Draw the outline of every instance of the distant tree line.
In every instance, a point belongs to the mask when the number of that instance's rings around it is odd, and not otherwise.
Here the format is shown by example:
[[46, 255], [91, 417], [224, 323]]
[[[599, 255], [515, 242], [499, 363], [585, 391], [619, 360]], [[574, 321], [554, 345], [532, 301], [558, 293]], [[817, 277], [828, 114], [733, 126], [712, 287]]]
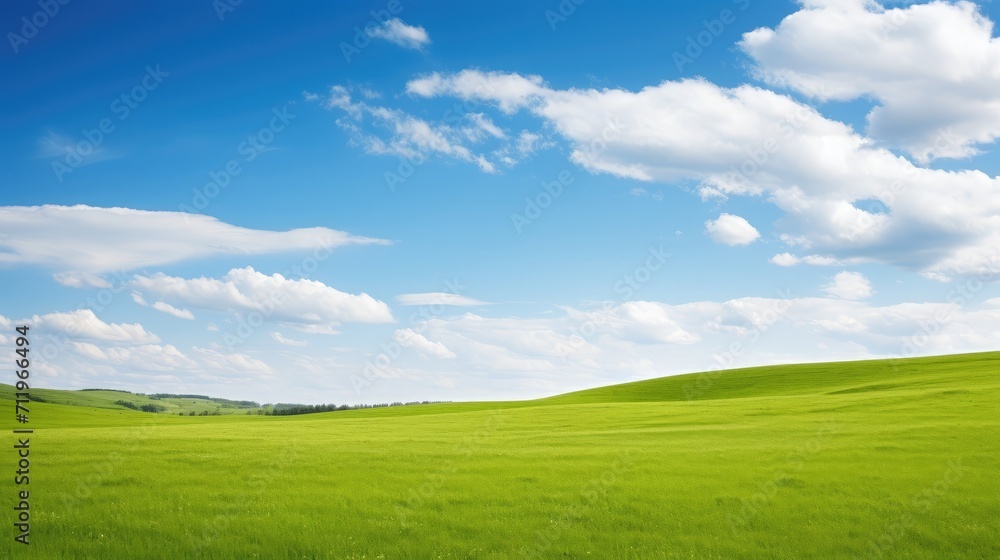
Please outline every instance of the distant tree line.
[[[249, 408], [247, 414], [283, 416], [350, 410], [433, 404], [451, 401], [421, 401], [347, 405], [325, 404], [311, 405], [288, 403], [266, 404], [262, 406], [252, 401], [229, 401], [225, 399], [212, 399], [197, 395], [155, 394], [148, 397], [173, 398], [195, 398], [219, 402], [241, 403], [240, 408]], [[117, 405], [134, 410], [153, 413], [158, 413], [166, 411], [168, 407], [158, 404], [145, 404], [137, 405], [133, 402], [120, 399], [113, 403]], [[223, 414], [218, 410], [213, 411], [203, 410], [199, 412], [191, 411], [176, 413], [182, 416], [217, 416]], [[233, 408], [233, 406], [222, 405], [222, 408]]]
[[309, 405], [285, 403], [278, 403], [273, 406], [270, 411], [264, 411], [263, 414], [279, 416], [288, 415], [295, 415], [348, 410], [366, 409], [387, 407], [404, 406], [439, 403], [448, 401], [413, 401], [411, 402], [399, 402], [375, 404], [341, 405], [329, 404]]
[[198, 399], [211, 401], [220, 405], [226, 408], [260, 408], [260, 404], [254, 401], [242, 400], [234, 400], [219, 398], [215, 398], [203, 395], [187, 394], [178, 394], [157, 393], [148, 395], [148, 399], [159, 400], [167, 398], [182, 399]]
[[168, 398], [194, 399], [211, 400], [211, 398], [207, 396], [203, 395], [189, 394], [178, 394], [158, 393], [148, 395], [149, 398], [157, 399]]
[[117, 400], [114, 404], [122, 406], [131, 409], [145, 412], [156, 413], [162, 412], [167, 410], [166, 406], [155, 404], [147, 404], [137, 405], [130, 401], [121, 400]]

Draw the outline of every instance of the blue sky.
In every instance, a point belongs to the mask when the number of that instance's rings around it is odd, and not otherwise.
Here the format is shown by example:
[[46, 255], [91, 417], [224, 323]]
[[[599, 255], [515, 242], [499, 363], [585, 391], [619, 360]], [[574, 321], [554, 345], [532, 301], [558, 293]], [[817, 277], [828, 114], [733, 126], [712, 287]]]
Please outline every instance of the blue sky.
[[0, 327], [6, 344], [16, 324], [32, 325], [38, 383], [58, 388], [113, 387], [136, 391], [195, 392], [267, 402], [360, 402], [526, 398], [616, 382], [737, 365], [904, 356], [994, 349], [1000, 329], [1000, 300], [994, 279], [999, 257], [1000, 161], [992, 151], [1000, 132], [1000, 49], [992, 26], [999, 14], [991, 3], [871, 4], [855, 0], [674, 2], [359, 3], [189, 2], [168, 6], [107, 2], [97, 6], [54, 1], [9, 3], [0, 8], [4, 25], [0, 193]]

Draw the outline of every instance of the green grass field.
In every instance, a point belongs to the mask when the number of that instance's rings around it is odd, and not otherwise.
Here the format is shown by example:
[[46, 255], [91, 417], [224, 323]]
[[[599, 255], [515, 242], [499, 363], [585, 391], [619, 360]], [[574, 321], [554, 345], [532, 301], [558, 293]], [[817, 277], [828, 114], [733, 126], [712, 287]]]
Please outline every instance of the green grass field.
[[[193, 417], [31, 402], [31, 545], [13, 542], [15, 438], [7, 431], [0, 498], [7, 533], [0, 551], [2, 558], [367, 558], [914, 558], [1000, 558], [1000, 352], [906, 360], [782, 366], [670, 377], [521, 402], [452, 403], [280, 417], [234, 415]], [[0, 391], [0, 415], [14, 428], [11, 390]]]

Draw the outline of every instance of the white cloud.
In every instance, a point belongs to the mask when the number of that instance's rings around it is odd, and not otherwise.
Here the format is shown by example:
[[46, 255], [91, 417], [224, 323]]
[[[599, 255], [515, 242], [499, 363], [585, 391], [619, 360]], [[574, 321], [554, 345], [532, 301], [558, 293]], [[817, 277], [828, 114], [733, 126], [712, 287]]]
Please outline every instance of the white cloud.
[[62, 332], [72, 338], [79, 339], [123, 343], [156, 343], [160, 341], [159, 337], [146, 331], [142, 325], [135, 323], [106, 323], [96, 316], [91, 309], [81, 309], [71, 312], [58, 312], [33, 316], [30, 321], [33, 328]]
[[82, 356], [95, 360], [107, 360], [107, 356], [106, 353], [94, 344], [85, 342], [68, 342], [68, 344], [73, 351]]
[[853, 262], [862, 262], [864, 259], [852, 259], [842, 260], [826, 255], [808, 255], [801, 257], [786, 252], [774, 255], [769, 261], [773, 264], [785, 267], [790, 267], [802, 263], [815, 266], [839, 266]]
[[319, 325], [334, 325], [342, 321], [372, 323], [394, 322], [388, 305], [364, 293], [356, 295], [341, 292], [318, 281], [303, 279], [287, 279], [280, 274], [266, 275], [248, 267], [231, 270], [221, 279], [203, 277], [190, 279], [169, 276], [159, 273], [149, 276], [135, 275], [131, 285], [134, 289], [172, 301], [204, 309], [242, 313], [254, 311], [263, 313], [268, 320]]
[[385, 22], [380, 26], [369, 30], [368, 33], [371, 37], [383, 39], [402, 47], [417, 50], [430, 43], [429, 35], [423, 27], [419, 27], [407, 25], [398, 18], [394, 18]]
[[[70, 312], [60, 312], [38, 315], [17, 322], [32, 326], [32, 344], [40, 350], [32, 365], [48, 377], [57, 386], [86, 387], [103, 386], [144, 389], [149, 392], [152, 383], [165, 382], [163, 389], [177, 388], [184, 378], [187, 382], [211, 379], [261, 379], [274, 373], [270, 366], [247, 355], [194, 348], [189, 354], [171, 344], [166, 344], [139, 324], [107, 323], [100, 319], [89, 309]], [[0, 317], [0, 327], [8, 319]]]
[[[258, 391], [274, 378], [275, 370], [265, 362], [245, 354], [221, 351], [217, 348], [192, 348], [186, 351], [173, 344], [165, 343], [138, 324], [108, 323], [96, 317], [92, 310], [49, 313], [15, 321], [30, 326], [32, 346], [38, 351], [32, 361], [33, 371], [45, 376], [47, 386], [58, 388], [110, 387], [147, 392], [194, 392], [235, 398], [241, 387], [254, 387], [239, 398], [260, 398]], [[0, 327], [13, 324], [7, 317], [0, 316]]]
[[[394, 155], [414, 161], [421, 161], [433, 154], [476, 164], [483, 172], [496, 173], [496, 165], [481, 154], [474, 153], [465, 143], [475, 144], [495, 132], [503, 133], [484, 116], [478, 120], [472, 117], [470, 126], [456, 128], [445, 124], [434, 124], [399, 110], [370, 105], [363, 101], [354, 101], [349, 90], [342, 86], [332, 86], [324, 104], [329, 109], [341, 109], [347, 114], [347, 118], [337, 119], [337, 125], [350, 135], [352, 143], [361, 146], [368, 154], [383, 155]], [[370, 124], [384, 132], [378, 134], [364, 129]]]
[[[790, 97], [748, 85], [728, 89], [700, 80], [669, 81], [634, 92], [620, 89], [552, 89], [538, 78], [467, 70], [454, 75], [434, 75], [418, 78], [408, 84], [407, 90], [420, 96], [447, 95], [496, 103], [502, 111], [526, 110], [537, 116], [570, 143], [572, 161], [593, 172], [602, 172], [638, 180], [670, 183], [697, 180], [707, 197], [761, 196], [785, 213], [775, 224], [781, 240], [805, 254], [800, 261], [809, 264], [880, 262], [922, 272], [949, 274], [985, 273], [1000, 269], [1000, 179], [976, 170], [950, 171], [922, 168], [855, 133], [848, 125], [824, 117], [813, 108]], [[884, 208], [872, 213], [855, 203], [878, 200]]]
[[68, 287], [79, 288], [86, 288], [90, 287], [97, 288], [107, 288], [111, 287], [111, 283], [95, 274], [80, 272], [65, 272], [63, 273], [57, 273], [53, 274], [53, 279], [57, 282]]
[[429, 340], [421, 334], [408, 328], [396, 330], [393, 335], [394, 340], [402, 346], [412, 348], [416, 350], [426, 357], [432, 357], [442, 359], [452, 359], [457, 356], [445, 346], [439, 342], [433, 342]]
[[205, 215], [175, 212], [77, 206], [44, 205], [30, 207], [0, 206], [0, 265], [38, 265], [57, 269], [56, 280], [65, 285], [80, 287], [107, 287], [107, 282], [97, 276], [103, 273], [169, 264], [192, 259], [236, 255], [250, 255], [335, 248], [348, 245], [390, 243], [383, 240], [354, 236], [344, 232], [320, 227], [279, 232], [249, 229], [231, 225]]
[[819, 266], [838, 266], [845, 263], [842, 261], [829, 256], [817, 255], [807, 255], [799, 260], [804, 263]]
[[401, 294], [395, 298], [401, 304], [407, 306], [422, 306], [443, 305], [465, 307], [473, 306], [490, 305], [489, 303], [465, 296], [453, 293], [435, 292], [428, 293]]
[[526, 106], [534, 99], [539, 99], [549, 91], [544, 85], [542, 78], [536, 75], [528, 76], [495, 72], [486, 73], [475, 70], [464, 70], [456, 74], [446, 75], [435, 73], [412, 80], [405, 86], [409, 94], [427, 97], [449, 95], [468, 100], [478, 100], [487, 99], [496, 101], [504, 112], [511, 113]]
[[[430, 398], [523, 398], [676, 373], [765, 364], [884, 357], [902, 357], [994, 349], [1000, 330], [1000, 298], [950, 303], [933, 302], [880, 305], [837, 297], [797, 297], [787, 293], [778, 297], [747, 297], [724, 301], [699, 301], [677, 304], [649, 301], [607, 302], [560, 310], [537, 317], [486, 317], [470, 313], [454, 316], [437, 316], [391, 332], [393, 341], [406, 349], [372, 372], [372, 385], [365, 389], [363, 400], [404, 400], [418, 394]], [[278, 381], [293, 370], [304, 386], [337, 396], [325, 400], [356, 398], [350, 380], [367, 363], [350, 358], [357, 350], [324, 345], [325, 354], [289, 352], [272, 366], [252, 355], [223, 353], [220, 346], [183, 350], [173, 345], [149, 341], [141, 336], [107, 336], [92, 339], [73, 334], [53, 359], [38, 362], [57, 384], [79, 387], [112, 386], [129, 389], [195, 392], [260, 400], [262, 391], [269, 397], [295, 400]], [[41, 348], [62, 336], [46, 326], [38, 329], [32, 343]], [[371, 354], [365, 360], [382, 363]], [[941, 300], [950, 298], [942, 287]]]
[[145, 307], [151, 307], [156, 310], [173, 316], [179, 318], [189, 320], [194, 320], [195, 318], [192, 312], [186, 309], [179, 309], [159, 300], [150, 306], [139, 292], [132, 291], [131, 295], [133, 301], [138, 304]]
[[[541, 134], [525, 130], [512, 137], [487, 114], [478, 111], [456, 114], [452, 111], [445, 112], [439, 121], [429, 121], [398, 109], [370, 104], [354, 97], [352, 93], [356, 88], [334, 85], [325, 98], [306, 92], [302, 93], [307, 101], [319, 102], [328, 109], [339, 109], [346, 115], [336, 121], [337, 125], [349, 135], [350, 143], [373, 155], [394, 155], [409, 161], [410, 165], [421, 164], [430, 156], [443, 157], [474, 164], [487, 173], [497, 173], [502, 166], [513, 167], [539, 150], [551, 147], [555, 144]], [[424, 78], [408, 83], [406, 88], [411, 94], [434, 93], [441, 77], [435, 74]], [[498, 76], [497, 81], [507, 88], [503, 78]], [[481, 151], [475, 146], [490, 144]], [[387, 174], [390, 187], [394, 184]], [[494, 85], [489, 85], [491, 91], [495, 91]]]
[[904, 149], [923, 162], [938, 157], [963, 157], [977, 153], [976, 144], [993, 143], [1000, 135], [1000, 40], [992, 36], [993, 25], [972, 2], [934, 2], [887, 9], [870, 0], [808, 1], [803, 9], [785, 18], [775, 29], [761, 28], [745, 34], [739, 46], [756, 60], [758, 75], [771, 84], [788, 87], [820, 100], [849, 100], [868, 96], [880, 104], [868, 114], [869, 135]]
[[338, 335], [341, 331], [337, 329], [332, 325], [319, 325], [281, 322], [282, 327], [287, 327], [308, 334], [333, 335]]
[[[609, 310], [605, 310], [601, 322], [614, 333], [632, 342], [686, 345], [694, 344], [701, 340], [700, 336], [686, 329], [680, 324], [677, 316], [669, 307], [655, 302], [641, 301], [633, 301], [623, 303]], [[569, 316], [587, 321], [592, 319], [585, 314], [573, 311]]]
[[944, 274], [932, 272], [924, 272], [920, 275], [928, 279], [944, 283], [950, 283], [953, 279], [951, 276]]
[[195, 347], [192, 354], [198, 361], [203, 372], [221, 376], [228, 376], [234, 373], [245, 375], [251, 375], [258, 378], [274, 376], [275, 372], [271, 366], [262, 361], [240, 353], [223, 353], [212, 349]]
[[747, 245], [760, 238], [760, 233], [745, 219], [739, 216], [723, 213], [715, 221], [705, 221], [706, 231], [712, 238], [716, 242], [732, 246], [738, 246]]
[[525, 130], [519, 133], [517, 140], [516, 148], [519, 154], [523, 156], [534, 153], [540, 149], [550, 148], [555, 144], [552, 142], [544, 139], [541, 134], [535, 133]]
[[271, 337], [276, 341], [284, 345], [296, 347], [304, 347], [308, 345], [308, 341], [303, 341], [292, 339], [287, 338], [278, 332], [272, 332]]
[[158, 301], [150, 306], [154, 309], [181, 319], [192, 320], [195, 318], [193, 314], [190, 310], [176, 308], [162, 301]]
[[[63, 377], [88, 369], [88, 365], [111, 368], [107, 369], [89, 370], [101, 379], [111, 371], [115, 377], [138, 374], [163, 373], [200, 378], [221, 378], [250, 375], [255, 378], [266, 377], [273, 374], [274, 370], [264, 362], [239, 353], [223, 353], [216, 350], [194, 347], [189, 354], [170, 344], [138, 344], [123, 346], [106, 341], [84, 342], [70, 339], [65, 341], [64, 346], [70, 352], [61, 352], [55, 355], [54, 362], [46, 362], [55, 377]], [[108, 386], [107, 382], [97, 384], [98, 379], [93, 379], [87, 386]], [[139, 380], [145, 379], [144, 383], [149, 383], [152, 379], [144, 375]]]
[[793, 266], [799, 263], [799, 259], [795, 256], [787, 252], [774, 255], [769, 261], [773, 264], [784, 267], [788, 267]]
[[[529, 388], [534, 395], [675, 373], [764, 364], [880, 357], [902, 357], [994, 349], [996, 333], [1000, 333], [1000, 305], [991, 304], [963, 306], [949, 303], [910, 303], [882, 306], [847, 299], [819, 297], [783, 297], [745, 297], [721, 302], [705, 301], [676, 304], [648, 301], [597, 304], [583, 309], [566, 308], [564, 313], [543, 318], [485, 317], [472, 314], [431, 319], [414, 326], [413, 330], [444, 345], [457, 356], [432, 373], [459, 380], [459, 384], [486, 383], [498, 390], [514, 385]], [[409, 375], [430, 382], [431, 373], [422, 371], [418, 361], [407, 361], [405, 353], [393, 363], [392, 378], [397, 379]]]
[[822, 287], [827, 293], [844, 299], [852, 300], [856, 300], [868, 298], [875, 292], [867, 277], [860, 273], [844, 271], [835, 275], [833, 282]]
[[443, 344], [460, 358], [452, 362], [455, 375], [467, 375], [471, 372], [477, 372], [501, 379], [506, 375], [542, 374], [549, 375], [558, 374], [560, 365], [566, 365], [564, 356], [571, 354], [577, 360], [584, 362], [596, 355], [598, 349], [587, 341], [576, 344], [566, 316], [558, 318], [539, 318], [529, 319], [510, 317], [490, 318], [468, 313], [457, 317], [441, 317], [419, 323], [415, 328], [428, 337]]
[[486, 136], [490, 136], [496, 138], [506, 138], [506, 133], [495, 124], [490, 117], [482, 113], [469, 113], [465, 118], [470, 122], [471, 126], [463, 128], [463, 131], [471, 141], [476, 142], [482, 139]]
[[199, 364], [184, 354], [173, 345], [160, 345], [151, 344], [132, 347], [112, 347], [103, 349], [100, 356], [91, 355], [89, 351], [81, 354], [92, 359], [107, 361], [121, 370], [128, 371], [174, 372], [195, 370], [199, 368]]

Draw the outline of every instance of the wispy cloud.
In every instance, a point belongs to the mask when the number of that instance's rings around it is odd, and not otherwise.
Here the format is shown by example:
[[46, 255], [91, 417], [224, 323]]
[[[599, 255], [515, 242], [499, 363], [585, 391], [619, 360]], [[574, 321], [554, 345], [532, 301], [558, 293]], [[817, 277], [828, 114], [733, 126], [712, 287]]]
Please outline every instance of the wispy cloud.
[[158, 301], [151, 305], [151, 308], [173, 316], [179, 318], [187, 320], [194, 320], [195, 317], [191, 311], [186, 309], [179, 309], [168, 304], [162, 301]]
[[345, 232], [320, 227], [280, 232], [250, 229], [227, 224], [209, 216], [165, 211], [149, 211], [120, 208], [45, 205], [30, 207], [0, 206], [0, 248], [0, 265], [39, 265], [57, 269], [56, 280], [65, 285], [78, 287], [103, 286], [99, 274], [167, 264], [193, 259], [226, 255], [249, 255], [336, 248], [349, 245], [390, 244], [385, 240], [355, 236]]
[[[489, 137], [505, 136], [503, 132], [484, 115], [468, 115], [464, 126], [451, 126], [447, 124], [433, 123], [396, 109], [370, 105], [364, 101], [353, 99], [349, 89], [340, 85], [331, 87], [329, 95], [324, 99], [309, 93], [303, 95], [308, 100], [321, 100], [328, 109], [340, 109], [346, 113], [346, 118], [338, 119], [336, 124], [351, 135], [351, 142], [361, 146], [368, 154], [383, 155], [394, 155], [421, 162], [430, 155], [436, 155], [476, 164], [483, 172], [496, 173], [496, 165], [480, 153], [475, 153], [469, 146]], [[376, 126], [382, 133], [373, 132]]]
[[41, 159], [69, 159], [72, 163], [72, 167], [80, 167], [123, 157], [123, 153], [110, 150], [102, 143], [96, 145], [82, 139], [73, 139], [67, 136], [59, 134], [54, 131], [50, 131], [39, 139], [37, 157]]
[[275, 331], [271, 333], [271, 338], [283, 345], [295, 347], [303, 347], [308, 346], [308, 342], [292, 339], [287, 338], [280, 333]]
[[428, 293], [401, 294], [395, 298], [401, 304], [407, 306], [420, 306], [441, 305], [465, 307], [490, 305], [490, 303], [454, 293], [434, 292]]

